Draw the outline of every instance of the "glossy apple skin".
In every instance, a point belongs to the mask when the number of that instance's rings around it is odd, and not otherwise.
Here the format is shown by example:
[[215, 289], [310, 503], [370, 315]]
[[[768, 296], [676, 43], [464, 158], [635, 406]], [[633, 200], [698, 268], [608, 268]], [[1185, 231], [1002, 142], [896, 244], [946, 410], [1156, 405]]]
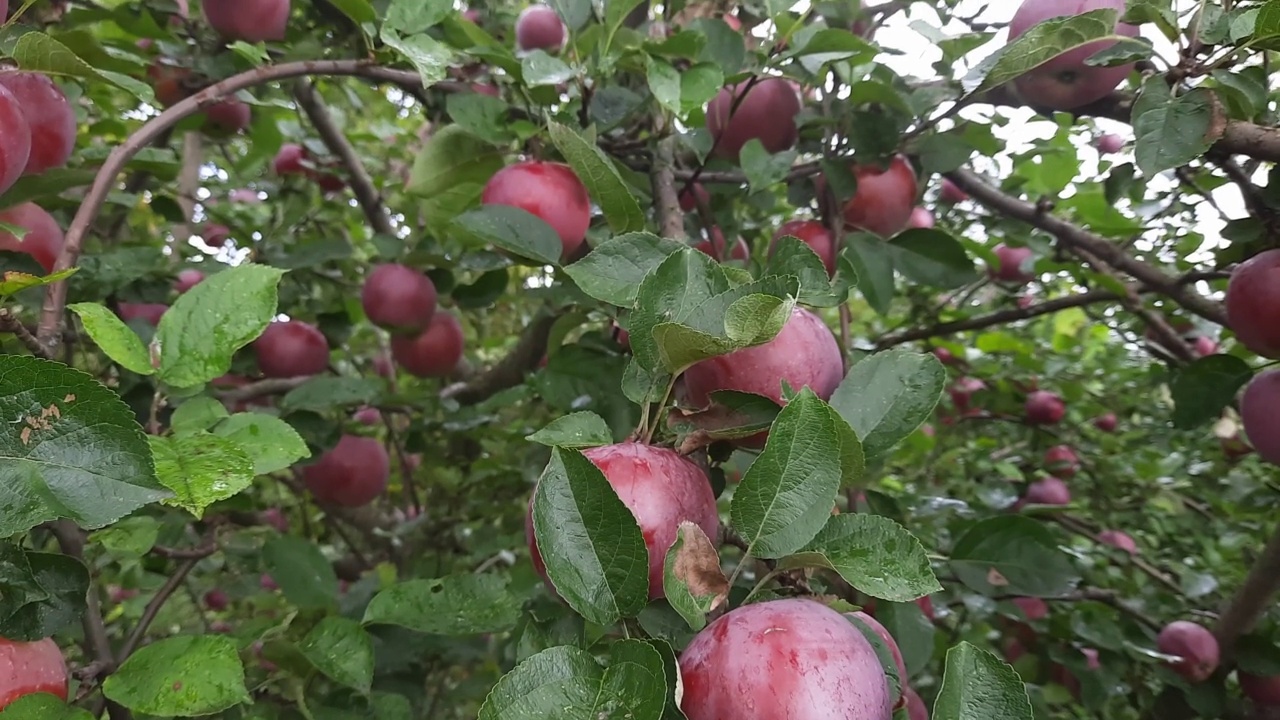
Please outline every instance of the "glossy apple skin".
[[1025, 418], [1028, 423], [1035, 424], [1049, 425], [1056, 424], [1062, 420], [1066, 412], [1066, 405], [1057, 394], [1042, 390], [1038, 390], [1029, 394], [1024, 406]]
[[[854, 172], [857, 182], [857, 190], [843, 207], [843, 216], [848, 227], [867, 231], [886, 238], [891, 237], [906, 228], [914, 210], [918, 192], [918, 180], [914, 169], [904, 156], [898, 155], [891, 160], [887, 168], [871, 165], [855, 166]], [[818, 183], [820, 193], [825, 193], [825, 181]]]
[[952, 181], [946, 177], [941, 180], [940, 198], [944, 203], [955, 204], [965, 201], [969, 199], [969, 195]]
[[38, 693], [50, 693], [65, 701], [68, 697], [68, 682], [66, 665], [62, 653], [52, 639], [47, 638], [33, 642], [16, 642], [0, 638], [0, 711], [23, 696]]
[[1238, 266], [1233, 272], [1226, 295], [1226, 306], [1229, 325], [1240, 342], [1250, 351], [1267, 358], [1280, 359], [1280, 249], [1271, 249], [1258, 254]]
[[465, 339], [462, 327], [457, 317], [448, 312], [438, 311], [433, 316], [426, 331], [416, 336], [396, 336], [391, 339], [391, 354], [396, 363], [412, 375], [423, 378], [445, 377], [453, 373], [463, 356]]
[[678, 196], [679, 205], [682, 211], [687, 212], [694, 212], [697, 208], [699, 202], [709, 205], [710, 199], [710, 194], [701, 183], [694, 183], [691, 191], [682, 190]]
[[706, 112], [706, 127], [715, 140], [714, 155], [736, 162], [742, 149], [751, 139], [758, 139], [768, 153], [777, 153], [794, 146], [799, 136], [795, 119], [801, 109], [800, 101], [794, 89], [787, 80], [780, 78], [767, 78], [757, 82], [748, 91], [746, 82], [721, 89], [708, 105]]
[[52, 271], [63, 246], [64, 234], [56, 219], [42, 208], [34, 203], [26, 202], [0, 212], [0, 222], [24, 228], [28, 231], [21, 240], [10, 233], [0, 230], [0, 251], [24, 253], [30, 256], [47, 272]]
[[122, 320], [127, 323], [139, 318], [155, 328], [168, 309], [169, 305], [154, 303], [138, 303], [120, 302], [118, 306], [119, 315]]
[[893, 714], [889, 684], [872, 645], [850, 621], [832, 609], [809, 599], [789, 598], [740, 606], [717, 619], [697, 634], [678, 658], [685, 689], [680, 707], [689, 720], [890, 720]]
[[199, 270], [193, 269], [185, 269], [178, 273], [174, 286], [175, 291], [179, 294], [183, 294], [202, 282], [205, 277], [204, 273]]
[[274, 173], [281, 176], [291, 174], [306, 174], [308, 170], [305, 164], [309, 154], [303, 146], [292, 143], [282, 145], [273, 160], [272, 165]]
[[[714, 543], [719, 535], [719, 519], [715, 497], [707, 477], [698, 466], [668, 448], [629, 442], [587, 449], [582, 452], [603, 474], [620, 499], [635, 517], [643, 536], [648, 556], [649, 598], [654, 599], [665, 597], [663, 579], [666, 553], [676, 540], [679, 525], [686, 521], [695, 523]], [[547, 575], [545, 564], [537, 545], [533, 527], [531, 496], [526, 515], [526, 537], [534, 567], [554, 593], [554, 586]]]
[[254, 344], [259, 367], [266, 378], [285, 378], [315, 375], [325, 371], [328, 367], [330, 349], [327, 339], [315, 326], [302, 321], [292, 320], [281, 322], [272, 322]]
[[837, 249], [829, 231], [821, 222], [813, 220], [792, 220], [780, 226], [774, 235], [769, 248], [769, 255], [772, 256], [779, 239], [785, 236], [793, 236], [805, 243], [819, 256], [830, 277], [835, 275], [837, 264]]
[[1280, 707], [1280, 675], [1274, 676], [1260, 676], [1238, 671], [1238, 678], [1244, 695], [1259, 706], [1269, 708]]
[[[1065, 111], [1095, 102], [1107, 96], [1123, 83], [1133, 69], [1132, 63], [1117, 67], [1095, 67], [1087, 65], [1085, 61], [1097, 53], [1116, 45], [1115, 41], [1098, 41], [1083, 46], [1052, 59], [1015, 80], [1015, 86], [1021, 98], [1033, 106]], [[1126, 0], [1025, 0], [1009, 23], [1010, 42], [1037, 24], [1048, 19], [1076, 15], [1093, 10], [1113, 9], [1122, 15], [1125, 9]], [[1127, 37], [1137, 37], [1139, 28], [1118, 22], [1114, 34]]]
[[908, 681], [908, 676], [903, 657], [896, 641], [885, 627], [869, 614], [863, 611], [844, 613], [847, 617], [852, 618], [864, 623], [882, 639], [888, 648], [892, 656], [898, 675], [900, 687], [905, 687]]
[[565, 39], [566, 31], [562, 20], [553, 8], [545, 5], [532, 5], [521, 12], [516, 21], [515, 30], [517, 47], [524, 52], [539, 49], [554, 53], [561, 49]]
[[1049, 612], [1049, 608], [1046, 602], [1042, 599], [1030, 597], [1019, 597], [1011, 600], [1029, 621], [1038, 621], [1047, 617]]
[[1126, 552], [1132, 555], [1138, 554], [1138, 547], [1132, 537], [1122, 531], [1114, 530], [1107, 530], [1099, 533], [1097, 538], [1099, 542], [1116, 548]]
[[1034, 278], [1034, 272], [1023, 270], [1024, 264], [1030, 262], [1034, 252], [1028, 247], [1012, 247], [1001, 244], [994, 247], [994, 252], [997, 257], [997, 266], [988, 269], [988, 275], [1001, 282], [1019, 284], [1026, 284]]
[[65, 167], [74, 151], [77, 134], [77, 121], [75, 112], [62, 91], [48, 75], [31, 72], [0, 72], [0, 83], [13, 95], [25, 117], [31, 134], [30, 153], [23, 174], [33, 175], [42, 173], [49, 169]]
[[906, 700], [907, 716], [909, 720], [930, 720], [929, 711], [924, 702], [914, 690], [909, 687], [904, 690], [904, 696]]
[[417, 334], [427, 329], [437, 307], [437, 292], [433, 282], [423, 273], [400, 264], [382, 264], [368, 274], [362, 289], [361, 298], [363, 308], [370, 321], [383, 328], [401, 334]]
[[1210, 631], [1202, 626], [1188, 621], [1174, 621], [1163, 628], [1157, 638], [1157, 648], [1161, 653], [1179, 657], [1182, 661], [1171, 664], [1171, 668], [1189, 682], [1198, 684], [1209, 678], [1218, 667], [1220, 659], [1220, 650], [1218, 641]]
[[1270, 370], [1257, 375], [1248, 383], [1241, 398], [1240, 411], [1245, 434], [1249, 442], [1263, 460], [1280, 466], [1280, 421], [1276, 416], [1276, 411], [1280, 406], [1280, 370]]
[[1108, 412], [1094, 419], [1093, 423], [1096, 428], [1107, 433], [1115, 432], [1118, 426], [1118, 419], [1115, 413]]
[[7, 191], [23, 174], [30, 159], [32, 139], [31, 130], [19, 102], [12, 93], [0, 85], [0, 193]]
[[1096, 138], [1095, 146], [1101, 154], [1112, 154], [1120, 152], [1124, 146], [1124, 140], [1121, 136], [1112, 133], [1108, 133]]
[[926, 229], [935, 227], [936, 222], [933, 213], [922, 207], [917, 207], [913, 209], [907, 224], [907, 228]]
[[345, 434], [336, 446], [323, 454], [318, 461], [303, 468], [302, 477], [309, 491], [322, 503], [352, 508], [366, 506], [385, 491], [390, 471], [389, 457], [383, 444], [376, 439]]
[[562, 242], [562, 257], [570, 257], [583, 243], [590, 223], [591, 201], [585, 186], [568, 165], [548, 162], [526, 161], [505, 167], [492, 176], [484, 188], [481, 203], [505, 205], [520, 208], [542, 219], [556, 231]]
[[700, 242], [694, 246], [696, 250], [722, 262], [728, 259], [739, 261], [747, 261], [750, 256], [750, 251], [742, 237], [738, 237], [730, 250], [722, 231], [717, 227], [713, 227], [710, 232], [711, 238]]
[[291, 7], [291, 0], [207, 0], [201, 3], [206, 22], [227, 41], [240, 40], [251, 43], [284, 40]]
[[230, 599], [224, 591], [219, 589], [214, 589], [207, 592], [204, 596], [204, 603], [207, 608], [212, 611], [218, 612], [226, 610], [230, 604]]
[[1047, 505], [1068, 505], [1071, 501], [1071, 494], [1068, 486], [1061, 479], [1049, 476], [1032, 483], [1028, 486], [1025, 498], [1028, 503]]
[[1064, 445], [1057, 445], [1048, 449], [1044, 456], [1044, 464], [1046, 469], [1054, 475], [1060, 478], [1066, 479], [1074, 476], [1080, 467], [1080, 462], [1078, 456], [1070, 446]]

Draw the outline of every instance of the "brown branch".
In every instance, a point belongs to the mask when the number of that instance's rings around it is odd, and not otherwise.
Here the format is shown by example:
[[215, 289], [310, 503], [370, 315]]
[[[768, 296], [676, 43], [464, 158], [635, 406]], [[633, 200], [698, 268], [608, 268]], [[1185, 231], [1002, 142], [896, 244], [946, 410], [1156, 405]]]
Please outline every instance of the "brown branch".
[[241, 402], [265, 396], [286, 393], [311, 380], [313, 376], [301, 376], [292, 378], [273, 378], [252, 383], [248, 385], [221, 393], [217, 396], [225, 402]]
[[1012, 308], [977, 317], [942, 323], [929, 327], [906, 331], [893, 335], [886, 336], [877, 341], [875, 346], [877, 351], [914, 341], [949, 335], [961, 332], [977, 330], [1054, 313], [1068, 309], [1096, 303], [1119, 300], [1119, 295], [1113, 292], [1096, 290], [1080, 294], [1050, 300], [1024, 308]]
[[153, 546], [150, 553], [163, 558], [188, 560], [193, 559], [199, 560], [208, 557], [216, 552], [218, 549], [217, 543], [211, 542], [194, 548], [170, 548], [163, 546]]
[[501, 391], [520, 384], [529, 370], [535, 367], [545, 355], [551, 330], [559, 316], [556, 312], [540, 315], [527, 327], [509, 354], [486, 371], [477, 374], [466, 381], [453, 384], [443, 389], [440, 394], [442, 398], [451, 398], [463, 405], [477, 404]]
[[121, 662], [128, 659], [141, 643], [147, 630], [155, 619], [162, 607], [183, 584], [187, 576], [202, 559], [193, 557], [184, 561], [166, 581], [147, 605], [141, 617], [125, 642], [119, 655]]
[[1280, 585], [1280, 527], [1269, 539], [1260, 556], [1251, 567], [1245, 580], [1221, 614], [1214, 628], [1214, 633], [1219, 642], [1224, 663], [1230, 660], [1240, 637], [1251, 631], [1259, 619], [1268, 609]]
[[36, 336], [32, 334], [24, 324], [7, 309], [0, 308], [0, 331], [14, 334], [25, 347], [36, 356], [46, 359], [51, 359], [53, 354]]
[[[660, 235], [667, 238], [679, 239], [684, 237], [683, 213], [680, 208], [677, 190], [675, 186], [675, 135], [670, 135], [658, 141], [653, 158], [653, 166], [650, 174]], [[692, 177], [688, 181], [686, 191], [694, 195]], [[712, 230], [708, 229], [709, 238]]]

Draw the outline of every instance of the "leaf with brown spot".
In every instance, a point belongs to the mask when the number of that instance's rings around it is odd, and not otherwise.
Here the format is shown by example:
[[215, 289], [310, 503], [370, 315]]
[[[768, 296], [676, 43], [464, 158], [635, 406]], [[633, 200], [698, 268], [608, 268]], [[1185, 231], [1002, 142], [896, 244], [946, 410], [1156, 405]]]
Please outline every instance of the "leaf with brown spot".
[[727, 601], [729, 583], [721, 567], [717, 549], [701, 528], [693, 522], [685, 521], [680, 524], [675, 541], [669, 549], [665, 557], [664, 589], [667, 601], [688, 623], [693, 630], [701, 630], [706, 624], [706, 615]]
[[994, 567], [989, 569], [987, 576], [987, 582], [993, 586], [999, 587], [1003, 587], [1009, 584], [1008, 580]]

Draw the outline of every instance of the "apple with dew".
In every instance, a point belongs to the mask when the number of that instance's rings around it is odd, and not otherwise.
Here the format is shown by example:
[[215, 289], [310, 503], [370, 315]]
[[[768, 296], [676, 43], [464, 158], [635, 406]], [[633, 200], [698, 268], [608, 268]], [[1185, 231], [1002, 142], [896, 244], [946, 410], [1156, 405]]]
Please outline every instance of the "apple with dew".
[[1269, 708], [1280, 707], [1280, 675], [1264, 676], [1251, 674], [1240, 670], [1237, 675], [1244, 696], [1259, 706]]
[[[1018, 96], [1031, 106], [1063, 111], [1074, 109], [1100, 100], [1116, 90], [1127, 78], [1135, 66], [1131, 63], [1116, 67], [1091, 66], [1085, 63], [1091, 57], [1114, 46], [1116, 40], [1103, 40], [1086, 44], [1053, 58], [1017, 78], [1014, 83]], [[1050, 19], [1077, 15], [1094, 10], [1112, 9], [1122, 16], [1126, 8], [1126, 0], [1025, 0], [1009, 22], [1009, 42], [1013, 42], [1037, 24]], [[1112, 34], [1127, 37], [1138, 37], [1139, 27], [1118, 22]]]
[[1038, 425], [1049, 425], [1056, 424], [1062, 420], [1066, 412], [1066, 406], [1060, 396], [1050, 391], [1036, 390], [1028, 395], [1024, 407], [1025, 419], [1027, 423]]
[[682, 211], [687, 212], [694, 212], [697, 208], [699, 204], [710, 204], [710, 194], [701, 183], [694, 183], [691, 189], [682, 189], [678, 196], [679, 205]]
[[440, 311], [434, 314], [426, 330], [417, 336], [394, 336], [391, 340], [391, 354], [397, 364], [411, 374], [419, 378], [445, 377], [453, 373], [464, 355], [464, 333], [460, 321], [451, 313]]
[[565, 40], [566, 28], [557, 12], [548, 5], [533, 5], [520, 12], [515, 25], [516, 44], [519, 50], [526, 52], [539, 49], [552, 53], [559, 51]]
[[183, 294], [190, 290], [204, 280], [205, 276], [202, 271], [194, 269], [184, 269], [178, 273], [174, 285], [175, 291], [179, 294]]
[[30, 159], [32, 147], [32, 133], [19, 102], [10, 91], [0, 85], [0, 193], [7, 191], [23, 174]]
[[540, 218], [554, 229], [562, 241], [562, 257], [571, 256], [583, 243], [590, 223], [591, 201], [585, 186], [569, 166], [561, 163], [525, 161], [502, 168], [490, 178], [483, 190], [482, 203], [486, 205], [505, 205], [520, 208]]
[[1012, 247], [1001, 244], [993, 248], [997, 259], [997, 265], [988, 268], [988, 276], [1000, 282], [1023, 285], [1031, 281], [1035, 276], [1034, 272], [1030, 267], [1034, 251], [1027, 247]]
[[715, 620], [695, 636], [678, 658], [684, 690], [680, 708], [689, 720], [778, 720], [782, 718], [823, 718], [827, 720], [891, 720], [893, 700], [888, 681], [873, 646], [846, 617], [818, 602], [803, 598], [788, 598], [740, 606]]
[[26, 234], [20, 239], [6, 231], [0, 230], [0, 251], [4, 251], [27, 254], [47, 272], [52, 272], [58, 256], [62, 252], [64, 236], [62, 229], [52, 215], [33, 202], [25, 202], [0, 212], [0, 222], [26, 229]]
[[1109, 433], [1115, 432], [1118, 426], [1118, 418], [1114, 412], [1108, 412], [1099, 416], [1093, 420], [1093, 424], [1098, 430]]
[[1124, 145], [1124, 139], [1119, 135], [1112, 133], [1107, 133], [1098, 137], [1095, 142], [1095, 146], [1098, 151], [1103, 154], [1112, 154], [1120, 152]]
[[205, 121], [203, 129], [212, 136], [223, 137], [238, 134], [249, 127], [252, 117], [252, 112], [249, 105], [235, 98], [229, 98], [209, 106], [205, 111]]
[[309, 169], [306, 163], [309, 161], [309, 152], [301, 145], [293, 143], [286, 143], [280, 147], [272, 162], [273, 172], [277, 175], [282, 176], [292, 174], [309, 174]]
[[1115, 530], [1106, 530], [1099, 533], [1097, 537], [1098, 542], [1121, 550], [1133, 555], [1138, 554], [1138, 548], [1136, 543], [1131, 536], [1121, 531]]
[[1071, 495], [1068, 485], [1058, 477], [1048, 476], [1030, 484], [1027, 489], [1025, 499], [1027, 503], [1043, 505], [1068, 505], [1071, 501]]
[[207, 608], [212, 611], [218, 612], [226, 610], [230, 604], [230, 600], [227, 594], [221, 589], [213, 589], [204, 594], [204, 603]]
[[381, 264], [368, 274], [361, 292], [362, 306], [367, 317], [376, 325], [397, 334], [418, 334], [426, 330], [435, 312], [437, 304], [437, 292], [433, 282], [424, 274], [417, 270], [398, 264]]
[[757, 139], [768, 153], [778, 153], [793, 147], [798, 139], [796, 117], [801, 111], [800, 100], [791, 84], [784, 78], [772, 77], [761, 79], [748, 88], [749, 81], [721, 89], [708, 105], [706, 112], [706, 126], [714, 140], [714, 155], [736, 162], [742, 148], [752, 139]]
[[1209, 630], [1193, 622], [1180, 620], [1169, 623], [1158, 633], [1157, 644], [1158, 652], [1180, 658], [1170, 664], [1171, 669], [1192, 684], [1202, 682], [1210, 677], [1217, 669], [1220, 659], [1220, 649], [1218, 641]]
[[956, 204], [969, 200], [969, 195], [951, 180], [944, 177], [941, 182], [940, 197], [942, 202], [950, 204]]
[[23, 173], [29, 175], [40, 174], [49, 169], [65, 167], [74, 151], [77, 135], [77, 121], [76, 114], [65, 95], [49, 76], [40, 73], [8, 71], [0, 73], [0, 84], [13, 95], [25, 117], [30, 134], [30, 152]]
[[160, 320], [170, 307], [166, 304], [152, 303], [142, 303], [120, 302], [118, 306], [118, 314], [122, 321], [128, 323], [134, 320], [140, 320], [154, 327], [159, 325]]
[[1280, 423], [1273, 414], [1280, 405], [1280, 370], [1269, 370], [1257, 375], [1248, 383], [1241, 398], [1240, 411], [1244, 432], [1249, 442], [1263, 460], [1280, 466]]
[[779, 239], [785, 236], [795, 237], [807, 245], [818, 255], [827, 271], [829, 276], [834, 276], [838, 264], [837, 248], [830, 232], [823, 223], [813, 220], [793, 220], [785, 223], [775, 232], [768, 251], [769, 256], [773, 255]]
[[912, 688], [908, 687], [904, 689], [903, 694], [907, 711], [907, 720], [929, 720], [930, 717], [928, 709], [921, 697]]
[[1010, 600], [1022, 613], [1028, 621], [1037, 621], [1045, 619], [1049, 613], [1049, 608], [1047, 603], [1042, 599], [1030, 597], [1018, 597]]
[[1066, 479], [1075, 475], [1080, 466], [1080, 461], [1076, 453], [1069, 445], [1057, 445], [1048, 449], [1044, 456], [1044, 467], [1052, 474], [1060, 478]]
[[[677, 537], [681, 522], [694, 522], [714, 543], [719, 535], [719, 519], [715, 496], [706, 475], [697, 465], [670, 449], [633, 442], [584, 449], [583, 455], [599, 469], [622, 502], [634, 516], [643, 536], [648, 556], [649, 598], [664, 598], [663, 578], [666, 553]], [[526, 537], [535, 569], [554, 592], [554, 586], [546, 571], [546, 566], [537, 544], [532, 517], [533, 501], [531, 496], [526, 515]]]
[[926, 229], [935, 227], [935, 219], [933, 213], [927, 209], [922, 207], [917, 207], [912, 210], [906, 227], [913, 229]]
[[272, 322], [254, 343], [254, 349], [261, 372], [268, 378], [285, 378], [315, 375], [325, 371], [329, 364], [330, 347], [326, 338], [314, 325], [298, 320]]
[[238, 40], [252, 43], [283, 40], [291, 9], [291, 0], [206, 0], [201, 3], [206, 21], [220, 35], [229, 42]]
[[739, 236], [730, 250], [722, 231], [717, 227], [712, 227], [709, 232], [710, 238], [703, 240], [693, 247], [699, 251], [721, 262], [727, 259], [739, 261], [747, 261], [750, 256], [750, 251], [744, 240]]
[[390, 473], [389, 457], [383, 444], [377, 439], [344, 434], [336, 446], [324, 453], [318, 461], [305, 466], [302, 470], [302, 478], [308, 490], [320, 503], [350, 508], [361, 507], [370, 503], [385, 491]]
[[[891, 237], [904, 229], [910, 220], [915, 207], [918, 191], [918, 182], [914, 168], [904, 156], [898, 154], [889, 163], [887, 167], [878, 165], [857, 165], [852, 169], [857, 182], [857, 190], [845, 205], [842, 212], [846, 225], [851, 228], [864, 230], [883, 237]], [[826, 180], [820, 176], [815, 183], [820, 199], [826, 194]]]
[[1280, 248], [1263, 251], [1238, 266], [1232, 273], [1225, 299], [1229, 325], [1240, 342], [1250, 351], [1267, 358], [1280, 359]]
[[859, 622], [863, 623], [879, 637], [886, 645], [892, 657], [896, 669], [900, 687], [906, 687], [908, 676], [904, 660], [898, 645], [888, 630], [871, 615], [862, 611], [845, 613], [845, 616]]
[[43, 693], [52, 694], [65, 701], [68, 697], [68, 681], [66, 665], [61, 651], [51, 638], [47, 638], [32, 642], [21, 642], [0, 638], [0, 711], [20, 698], [30, 694]]

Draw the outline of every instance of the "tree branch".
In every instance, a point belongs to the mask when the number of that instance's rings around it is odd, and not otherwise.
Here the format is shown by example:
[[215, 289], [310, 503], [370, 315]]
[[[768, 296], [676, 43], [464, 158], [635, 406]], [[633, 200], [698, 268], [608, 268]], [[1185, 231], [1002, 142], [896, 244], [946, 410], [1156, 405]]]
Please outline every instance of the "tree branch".
[[1259, 619], [1266, 611], [1280, 586], [1280, 528], [1276, 529], [1263, 549], [1262, 554], [1254, 563], [1244, 581], [1220, 616], [1213, 631], [1219, 642], [1223, 664], [1229, 661], [1240, 637], [1251, 631]]
[[451, 398], [464, 405], [476, 404], [503, 390], [513, 387], [523, 382], [525, 375], [545, 356], [551, 329], [560, 316], [557, 312], [540, 315], [527, 327], [509, 354], [490, 368], [465, 381], [448, 386], [441, 391], [441, 398]]
[[675, 135], [670, 135], [658, 141], [654, 154], [653, 166], [650, 174], [660, 235], [667, 238], [678, 239], [685, 237], [683, 215], [680, 209], [677, 190], [675, 186], [676, 177], [675, 170]]
[[25, 347], [36, 356], [50, 360], [53, 356], [51, 351], [34, 335], [30, 332], [26, 326], [7, 309], [0, 307], [0, 331], [14, 334]]

